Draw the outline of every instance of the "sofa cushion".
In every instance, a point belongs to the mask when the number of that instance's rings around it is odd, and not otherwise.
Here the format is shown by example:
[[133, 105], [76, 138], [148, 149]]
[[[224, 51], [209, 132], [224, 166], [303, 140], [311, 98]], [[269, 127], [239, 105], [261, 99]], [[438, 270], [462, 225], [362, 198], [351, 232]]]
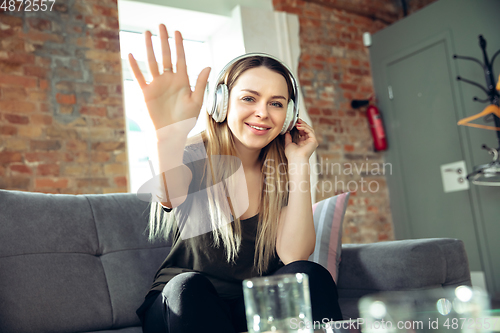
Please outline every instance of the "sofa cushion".
[[0, 329], [1, 333], [48, 332], [77, 332], [111, 330], [141, 325], [135, 311], [142, 302], [153, 281], [154, 274], [170, 250], [170, 245], [165, 242], [150, 243], [145, 232], [149, 214], [149, 203], [140, 201], [135, 194], [75, 195], [51, 194], [0, 190]]
[[318, 263], [327, 269], [336, 283], [338, 279], [339, 264], [341, 259], [342, 238], [343, 222], [350, 195], [350, 191], [341, 194], [325, 199], [316, 203], [312, 206], [314, 223], [316, 235], [316, 239], [315, 250], [308, 260]]

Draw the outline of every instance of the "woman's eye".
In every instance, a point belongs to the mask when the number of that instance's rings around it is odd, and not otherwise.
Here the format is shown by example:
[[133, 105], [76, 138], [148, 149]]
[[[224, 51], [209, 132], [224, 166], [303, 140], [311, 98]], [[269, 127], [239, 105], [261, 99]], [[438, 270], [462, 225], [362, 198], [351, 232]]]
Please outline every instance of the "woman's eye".
[[282, 108], [284, 106], [280, 103], [278, 102], [272, 102], [272, 105], [276, 107]]
[[255, 100], [251, 97], [243, 97], [242, 100], [244, 101], [251, 102]]

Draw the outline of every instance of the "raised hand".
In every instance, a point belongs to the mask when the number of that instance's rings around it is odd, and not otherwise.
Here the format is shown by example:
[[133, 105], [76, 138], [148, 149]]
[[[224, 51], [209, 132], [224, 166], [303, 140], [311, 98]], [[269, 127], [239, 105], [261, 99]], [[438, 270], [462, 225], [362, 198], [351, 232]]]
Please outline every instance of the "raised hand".
[[292, 138], [290, 132], [285, 133], [285, 154], [287, 158], [288, 162], [304, 162], [308, 163], [310, 157], [315, 150], [318, 146], [318, 142], [314, 131], [312, 127], [299, 118], [295, 126], [299, 131], [299, 141], [296, 143], [292, 142]]
[[182, 36], [179, 31], [175, 31], [175, 40], [177, 55], [176, 72], [173, 71], [171, 59], [171, 53], [168, 41], [168, 31], [163, 23], [159, 27], [162, 53], [163, 73], [160, 75], [158, 64], [153, 50], [151, 37], [152, 35], [150, 31], [146, 31], [145, 36], [148, 64], [153, 80], [148, 84], [145, 80], [133, 55], [129, 53], [129, 62], [135, 77], [141, 87], [149, 113], [154, 125], [157, 130], [163, 127], [174, 124], [187, 119], [199, 116], [203, 101], [204, 92], [210, 71], [210, 67], [205, 68], [200, 72], [193, 92], [190, 87], [187, 70]]

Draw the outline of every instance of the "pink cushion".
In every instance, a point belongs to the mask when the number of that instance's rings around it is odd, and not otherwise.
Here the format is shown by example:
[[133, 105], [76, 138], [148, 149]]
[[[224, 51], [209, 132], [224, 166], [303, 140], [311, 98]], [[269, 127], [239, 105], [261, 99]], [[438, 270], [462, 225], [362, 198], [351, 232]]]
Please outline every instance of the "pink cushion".
[[341, 249], [342, 227], [350, 192], [347, 192], [328, 198], [316, 203], [312, 206], [314, 223], [316, 235], [316, 241], [315, 250], [308, 260], [320, 264], [330, 272], [335, 282], [337, 282], [339, 264], [341, 259]]

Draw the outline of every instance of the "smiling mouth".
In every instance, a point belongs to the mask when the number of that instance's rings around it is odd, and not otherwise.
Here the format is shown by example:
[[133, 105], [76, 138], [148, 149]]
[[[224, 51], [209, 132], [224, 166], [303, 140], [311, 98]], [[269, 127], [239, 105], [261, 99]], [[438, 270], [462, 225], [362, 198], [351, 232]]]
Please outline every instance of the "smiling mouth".
[[247, 123], [244, 123], [248, 126], [254, 129], [261, 131], [266, 131], [270, 129], [271, 128], [264, 127], [260, 127], [251, 125]]

